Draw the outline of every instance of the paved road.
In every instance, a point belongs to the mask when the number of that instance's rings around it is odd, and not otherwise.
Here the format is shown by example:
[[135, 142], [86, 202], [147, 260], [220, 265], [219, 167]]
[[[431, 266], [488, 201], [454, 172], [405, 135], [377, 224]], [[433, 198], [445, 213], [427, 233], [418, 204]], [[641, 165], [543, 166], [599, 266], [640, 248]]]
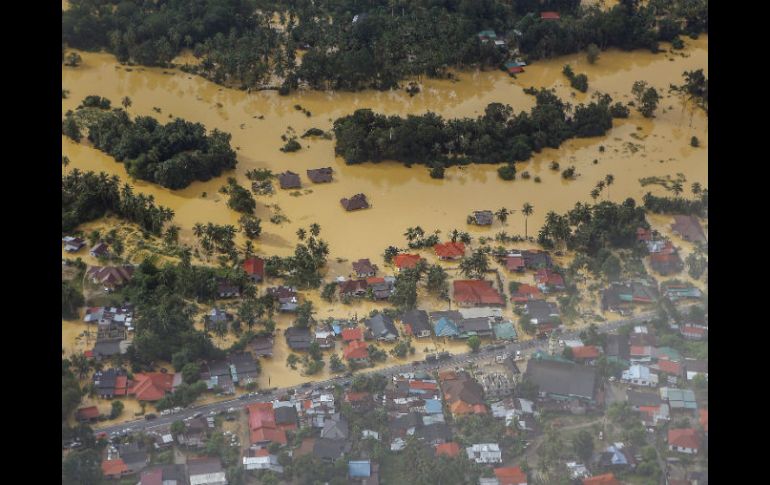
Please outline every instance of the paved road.
[[[95, 433], [105, 433], [109, 435], [154, 430], [167, 427], [176, 420], [182, 420], [200, 413], [204, 415], [213, 415], [230, 410], [238, 411], [252, 403], [272, 400], [287, 393], [322, 388], [336, 384], [347, 385], [352, 381], [353, 377], [338, 376], [328, 380], [278, 389], [271, 391], [261, 391], [225, 401], [216, 402], [185, 409], [177, 413], [150, 420], [141, 419], [96, 429]], [[489, 349], [487, 345], [477, 353], [452, 354], [451, 358], [432, 363], [407, 364], [363, 372], [357, 372], [356, 375], [377, 373], [387, 376], [408, 372], [431, 371], [440, 368], [457, 366], [467, 363], [491, 358], [504, 352], [511, 353], [520, 350], [526, 354], [546, 345], [546, 341], [532, 339], [526, 341], [508, 344], [501, 348]], [[598, 328], [600, 333], [612, 333], [620, 327], [629, 323], [642, 323], [654, 317], [656, 312], [647, 312], [626, 319], [600, 324]], [[562, 331], [560, 339], [576, 339], [582, 329], [576, 330]], [[680, 310], [686, 309], [690, 304], [681, 306]]]

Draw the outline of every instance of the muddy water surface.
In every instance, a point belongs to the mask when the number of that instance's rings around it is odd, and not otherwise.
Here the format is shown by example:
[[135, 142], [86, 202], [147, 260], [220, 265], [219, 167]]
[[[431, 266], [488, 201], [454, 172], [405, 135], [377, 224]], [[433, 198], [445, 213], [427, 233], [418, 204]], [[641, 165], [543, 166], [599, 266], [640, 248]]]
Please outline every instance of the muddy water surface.
[[[475, 209], [519, 208], [527, 201], [536, 209], [528, 221], [529, 235], [536, 234], [548, 211], [566, 212], [578, 201], [591, 202], [590, 191], [609, 172], [616, 181], [601, 197], [617, 201], [630, 196], [639, 200], [645, 192], [663, 193], [659, 186], [640, 187], [640, 177], [685, 174], [687, 186], [696, 181], [707, 187], [708, 127], [704, 113], [683, 108], [679, 100], [667, 93], [670, 83], [680, 83], [682, 71], [702, 68], [707, 72], [708, 37], [697, 40], [686, 39], [686, 50], [664, 53], [604, 51], [595, 65], [588, 65], [584, 55], [568, 56], [526, 67], [516, 80], [499, 71], [455, 73], [460, 80], [423, 80], [421, 92], [412, 98], [402, 91], [345, 93], [302, 92], [282, 97], [271, 91], [249, 93], [224, 88], [178, 70], [120, 66], [110, 54], [83, 53], [83, 66], [63, 69], [63, 88], [70, 90], [70, 97], [62, 102], [62, 113], [75, 107], [88, 94], [108, 97], [116, 106], [125, 95], [133, 99], [129, 114], [153, 116], [163, 122], [177, 116], [231, 133], [240, 160], [236, 170], [208, 182], [196, 182], [184, 190], [172, 191], [143, 181], [131, 181], [136, 190], [153, 196], [157, 202], [174, 210], [183, 242], [194, 243], [191, 230], [194, 223], [237, 224], [238, 214], [228, 209], [218, 190], [231, 175], [247, 185], [246, 170], [266, 167], [277, 173], [289, 169], [301, 174], [304, 188], [297, 193], [278, 190], [274, 196], [258, 196], [257, 215], [263, 219], [263, 236], [254, 244], [259, 254], [290, 255], [296, 241], [295, 230], [315, 222], [322, 226], [322, 237], [330, 243], [328, 278], [350, 274], [350, 261], [368, 257], [386, 273], [392, 273], [380, 256], [387, 245], [405, 246], [404, 229], [419, 225], [427, 231], [469, 230], [474, 237], [491, 236], [503, 229], [511, 234], [524, 234], [524, 218], [516, 211], [504, 225], [496, 221], [492, 228], [466, 227], [466, 214]], [[500, 181], [493, 165], [448, 168], [445, 180], [432, 180], [423, 166], [408, 168], [393, 162], [349, 166], [334, 156], [332, 140], [300, 139], [303, 148], [298, 153], [280, 153], [281, 135], [300, 135], [312, 127], [331, 130], [332, 120], [361, 108], [401, 115], [434, 111], [445, 117], [479, 116], [490, 101], [510, 104], [515, 111], [530, 110], [535, 100], [522, 92], [528, 86], [556, 88], [558, 95], [574, 104], [589, 100], [594, 91], [609, 93], [615, 100], [630, 101], [630, 88], [635, 80], [646, 80], [664, 95], [655, 118], [646, 120], [634, 111], [628, 120], [617, 120], [607, 136], [567, 141], [559, 150], [547, 149], [527, 162], [517, 164], [518, 173], [529, 172], [531, 180]], [[289, 316], [278, 317], [275, 357], [264, 361], [260, 386], [288, 386], [312, 379], [284, 365], [289, 352], [281, 331], [293, 322]], [[77, 144], [62, 137], [63, 154], [71, 159], [70, 169], [106, 171], [128, 180], [123, 166], [85, 143]], [[314, 292], [301, 295], [317, 304], [317, 318], [362, 316], [384, 304], [363, 301], [350, 306], [326, 304]], [[568, 62], [576, 72], [588, 74], [589, 93], [574, 93], [560, 71]], [[367, 194], [373, 208], [355, 213], [344, 213], [338, 199], [360, 192]], [[75, 322], [63, 322], [63, 339], [67, 353], [85, 349], [74, 339], [86, 325]], [[307, 168], [332, 166], [335, 180], [332, 184], [312, 185], [304, 174]], [[422, 359], [425, 347], [461, 352], [468, 348], [464, 343], [415, 342], [417, 353], [403, 361]], [[569, 182], [547, 166], [555, 160], [564, 168], [573, 164], [580, 176]], [[267, 221], [277, 205], [290, 221], [278, 226]], [[420, 306], [430, 310], [442, 306], [421, 296]], [[701, 148], [690, 148], [690, 137], [698, 136]], [[329, 377], [328, 367], [312, 381]], [[300, 105], [313, 114], [309, 117], [294, 107]], [[424, 250], [420, 253], [434, 263], [433, 255]], [[531, 283], [531, 274], [515, 279]], [[501, 271], [505, 286], [510, 279]]]

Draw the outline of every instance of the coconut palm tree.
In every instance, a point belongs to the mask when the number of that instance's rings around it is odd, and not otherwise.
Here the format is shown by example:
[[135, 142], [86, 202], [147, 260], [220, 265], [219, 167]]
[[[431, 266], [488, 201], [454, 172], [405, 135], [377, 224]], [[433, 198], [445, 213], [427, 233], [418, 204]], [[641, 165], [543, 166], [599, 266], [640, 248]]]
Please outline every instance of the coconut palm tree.
[[451, 242], [455, 243], [460, 235], [460, 233], [457, 229], [453, 229], [449, 234]]
[[600, 190], [598, 188], [594, 188], [591, 192], [590, 195], [595, 202], [597, 198], [598, 198], [600, 194]]
[[678, 197], [683, 191], [683, 186], [681, 182], [677, 181], [676, 181], [672, 183], [671, 188], [670, 190]]
[[507, 209], [507, 208], [504, 207], [499, 209], [499, 210], [495, 212], [495, 215], [500, 222], [504, 224], [507, 220], [508, 215], [512, 212]]
[[408, 242], [412, 242], [416, 237], [415, 229], [413, 227], [409, 227], [403, 235], [405, 236]]
[[253, 255], [254, 248], [251, 240], [247, 240], [245, 244], [245, 250], [244, 248], [245, 255], [247, 258]]
[[62, 156], [61, 160], [64, 167], [67, 167], [70, 163], [70, 159], [66, 156]]
[[321, 228], [319, 224], [315, 223], [314, 223], [310, 225], [310, 232], [313, 236], [318, 237], [320, 233]]
[[702, 192], [702, 187], [700, 183], [698, 182], [694, 182], [691, 186], [691, 190], [694, 195], [700, 195]]
[[296, 234], [300, 241], [304, 240], [306, 236], [306, 231], [302, 228], [301, 228], [297, 230]]
[[607, 194], [608, 200], [610, 197], [610, 191], [609, 187], [614, 183], [614, 175], [608, 173], [605, 177], [604, 181], [608, 190], [608, 196]]
[[527, 225], [528, 217], [533, 214], [533, 207], [529, 202], [525, 202], [522, 208], [522, 213], [525, 217], [525, 239], [529, 238], [528, 237], [527, 230]]
[[122, 99], [121, 103], [126, 110], [128, 110], [129, 107], [132, 106], [132, 101], [130, 97], [126, 96]]

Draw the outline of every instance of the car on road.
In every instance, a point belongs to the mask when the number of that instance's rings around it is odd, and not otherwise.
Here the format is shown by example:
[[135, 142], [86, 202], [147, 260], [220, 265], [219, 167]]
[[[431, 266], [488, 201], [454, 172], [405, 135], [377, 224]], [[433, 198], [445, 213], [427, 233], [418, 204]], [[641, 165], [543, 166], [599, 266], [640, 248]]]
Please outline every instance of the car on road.
[[228, 414], [229, 413], [232, 413], [236, 411], [237, 410], [233, 407], [231, 407], [227, 409]]
[[522, 354], [520, 350], [517, 350], [515, 355], [515, 359], [516, 361], [520, 361], [524, 359], [523, 358]]

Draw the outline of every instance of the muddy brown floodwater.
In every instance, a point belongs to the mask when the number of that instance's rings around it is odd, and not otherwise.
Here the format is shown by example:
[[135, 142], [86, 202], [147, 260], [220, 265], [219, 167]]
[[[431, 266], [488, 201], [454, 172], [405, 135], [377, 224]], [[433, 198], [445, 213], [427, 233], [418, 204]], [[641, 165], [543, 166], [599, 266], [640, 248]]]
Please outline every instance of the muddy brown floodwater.
[[[174, 210], [182, 242], [194, 244], [191, 227], [197, 222], [237, 225], [238, 214], [228, 209], [218, 190], [229, 176], [235, 176], [241, 184], [250, 185], [244, 173], [252, 168], [268, 168], [277, 173], [288, 169], [301, 174], [303, 187], [298, 196], [282, 190], [271, 196], [258, 196], [257, 215], [263, 219], [263, 235], [254, 244], [259, 254], [284, 256], [293, 252], [297, 229], [317, 222], [330, 246], [328, 279], [350, 274], [350, 262], [365, 257], [385, 268], [381, 255], [387, 245], [405, 246], [404, 229], [418, 225], [427, 231], [468, 230], [474, 237], [491, 236], [500, 231], [524, 235], [524, 220], [519, 211], [526, 201], [535, 207], [528, 221], [529, 235], [536, 234], [548, 211], [565, 212], [577, 202], [593, 202], [589, 195], [598, 180], [610, 173], [616, 178], [608, 193], [615, 202], [630, 196], [640, 201], [645, 192], [663, 193], [659, 186], [640, 187], [641, 177], [685, 174], [687, 188], [693, 181], [708, 187], [708, 118], [699, 110], [685, 109], [679, 99], [667, 93], [670, 83], [681, 83], [682, 71], [702, 68], [708, 74], [708, 36], [685, 40], [686, 49], [674, 52], [664, 43], [664, 53], [604, 51], [595, 65], [588, 64], [583, 53], [529, 65], [516, 80], [501, 71], [456, 72], [458, 80], [422, 80], [422, 91], [412, 98], [403, 91], [342, 93], [305, 91], [282, 97], [272, 91], [250, 93], [224, 88], [180, 70], [122, 66], [110, 54], [81, 52], [83, 64], [76, 68], [63, 68], [62, 87], [71, 93], [62, 103], [62, 113], [75, 108], [86, 95], [106, 96], [117, 106], [125, 95], [132, 99], [129, 114], [152, 116], [164, 123], [176, 116], [230, 133], [239, 161], [237, 169], [209, 182], [198, 182], [176, 192], [142, 181], [130, 181], [138, 191], [155, 196], [155, 201]], [[644, 80], [664, 94], [654, 119], [646, 119], [633, 110], [628, 120], [617, 120], [606, 136], [568, 141], [558, 149], [547, 149], [527, 162], [516, 164], [519, 174], [528, 170], [532, 179], [507, 182], [497, 178], [497, 164], [447, 168], [445, 180], [432, 180], [424, 166], [407, 167], [395, 162], [349, 166], [334, 155], [332, 140], [300, 139], [303, 149], [294, 153], [280, 153], [281, 137], [291, 128], [299, 136], [312, 127], [330, 130], [333, 120], [361, 108], [402, 116], [433, 111], [447, 118], [480, 115], [489, 102], [509, 103], [516, 112], [531, 109], [535, 100], [522, 91], [529, 86], [555, 88], [558, 95], [573, 104], [586, 101], [597, 91], [610, 94], [614, 100], [630, 102], [630, 89], [635, 80]], [[72, 160], [68, 169], [104, 171], [129, 180], [122, 165], [85, 143], [77, 144], [62, 136], [62, 152]], [[274, 359], [265, 362], [261, 385], [292, 385], [309, 379], [285, 367], [288, 350], [280, 331], [292, 322], [286, 317], [279, 317]], [[318, 304], [318, 318], [363, 315], [384, 305], [364, 302], [349, 306], [325, 304], [315, 292], [304, 295]], [[497, 222], [490, 228], [467, 227], [466, 215], [475, 209], [516, 209], [504, 226]], [[587, 73], [590, 88], [586, 94], [572, 91], [560, 70], [568, 62], [576, 73]], [[372, 209], [346, 214], [338, 199], [363, 191], [372, 203]], [[334, 183], [312, 186], [305, 174], [305, 169], [326, 166], [334, 168]], [[564, 168], [573, 164], [580, 176], [569, 182], [547, 167], [555, 160]], [[290, 221], [277, 226], [268, 220], [277, 205]], [[453, 352], [466, 350], [465, 343], [438, 344]], [[416, 343], [417, 354], [404, 360], [421, 359], [426, 344]], [[692, 135], [701, 140], [699, 149], [689, 146]], [[294, 108], [296, 104], [313, 113], [309, 117]], [[69, 323], [77, 333], [79, 324], [63, 322], [63, 335]], [[431, 263], [435, 260], [428, 251], [421, 252]], [[313, 380], [329, 375], [327, 369]]]

